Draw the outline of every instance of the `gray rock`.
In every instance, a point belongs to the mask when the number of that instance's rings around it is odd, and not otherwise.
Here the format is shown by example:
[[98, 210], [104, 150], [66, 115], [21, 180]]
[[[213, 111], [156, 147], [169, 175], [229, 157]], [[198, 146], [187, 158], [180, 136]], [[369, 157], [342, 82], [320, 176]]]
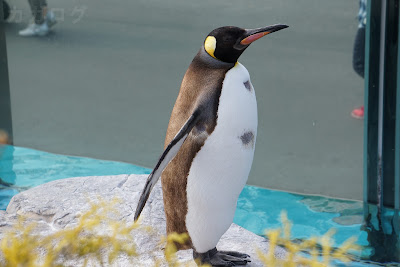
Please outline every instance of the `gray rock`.
[[[77, 222], [79, 215], [88, 210], [91, 202], [97, 202], [101, 200], [110, 201], [116, 198], [123, 200], [116, 205], [118, 215], [117, 220], [133, 221], [136, 205], [147, 176], [143, 175], [120, 175], [116, 176], [80, 177], [59, 180], [47, 183], [20, 193], [13, 197], [5, 213], [0, 214], [0, 239], [7, 229], [14, 225], [19, 215], [24, 215], [28, 220], [37, 222], [36, 233], [44, 236], [55, 232], [66, 227], [74, 226]], [[151, 226], [156, 232], [152, 235], [142, 233], [135, 235], [135, 241], [138, 246], [138, 251], [141, 255], [135, 262], [135, 266], [154, 266], [154, 258], [163, 258], [163, 251], [159, 244], [160, 237], [166, 234], [161, 186], [159, 182], [154, 188], [145, 207], [141, 216], [141, 224]], [[269, 245], [266, 239], [250, 232], [233, 223], [228, 231], [222, 237], [217, 247], [221, 250], [233, 250], [248, 253], [253, 261], [247, 266], [263, 266], [256, 256], [256, 247], [267, 253]], [[180, 262], [194, 266], [191, 249], [176, 253]], [[120, 256], [114, 266], [132, 266], [126, 257]], [[278, 248], [276, 256], [281, 258], [286, 253], [283, 249]], [[67, 263], [72, 266], [79, 266], [79, 262]]]

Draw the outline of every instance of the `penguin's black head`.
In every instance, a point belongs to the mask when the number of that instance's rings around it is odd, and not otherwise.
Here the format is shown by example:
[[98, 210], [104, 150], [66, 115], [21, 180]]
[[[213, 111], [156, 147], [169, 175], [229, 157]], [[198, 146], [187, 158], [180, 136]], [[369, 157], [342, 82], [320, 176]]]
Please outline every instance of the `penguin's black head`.
[[221, 61], [231, 63], [235, 63], [243, 52], [251, 43], [264, 36], [268, 34], [289, 27], [286, 25], [281, 24], [273, 25], [261, 28], [253, 29], [244, 29], [232, 26], [227, 26], [218, 28], [210, 32], [206, 38], [204, 42], [204, 47], [207, 53], [211, 56]]

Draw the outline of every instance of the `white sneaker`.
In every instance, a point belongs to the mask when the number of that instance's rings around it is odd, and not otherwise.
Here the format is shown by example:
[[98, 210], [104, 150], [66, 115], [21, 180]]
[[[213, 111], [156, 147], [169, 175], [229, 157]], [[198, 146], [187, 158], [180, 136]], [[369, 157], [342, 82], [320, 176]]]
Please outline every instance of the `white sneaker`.
[[45, 20], [49, 28], [50, 28], [56, 24], [57, 23], [57, 19], [56, 21], [55, 16], [52, 10], [49, 10], [46, 15]]
[[23, 30], [19, 31], [19, 35], [22, 36], [26, 37], [35, 36], [44, 36], [48, 34], [49, 30], [49, 28], [46, 22], [44, 22], [40, 25], [33, 23], [29, 24], [28, 27]]

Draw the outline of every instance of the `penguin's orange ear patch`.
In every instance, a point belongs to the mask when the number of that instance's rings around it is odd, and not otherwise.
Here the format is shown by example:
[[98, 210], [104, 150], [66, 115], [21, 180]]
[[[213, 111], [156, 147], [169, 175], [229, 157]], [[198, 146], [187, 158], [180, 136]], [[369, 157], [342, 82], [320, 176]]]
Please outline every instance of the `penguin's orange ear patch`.
[[257, 33], [249, 36], [244, 39], [239, 43], [243, 45], [248, 45], [257, 40], [270, 33], [271, 32], [259, 32], [261, 33]]
[[214, 54], [216, 47], [216, 38], [213, 36], [208, 36], [205, 41], [204, 43], [204, 47], [207, 53], [214, 58], [216, 58]]

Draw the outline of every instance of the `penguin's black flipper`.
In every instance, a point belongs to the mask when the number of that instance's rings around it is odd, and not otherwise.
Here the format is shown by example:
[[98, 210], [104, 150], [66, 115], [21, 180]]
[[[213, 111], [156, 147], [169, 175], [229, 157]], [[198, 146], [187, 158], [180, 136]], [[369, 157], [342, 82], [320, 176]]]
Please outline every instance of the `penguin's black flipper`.
[[190, 132], [196, 124], [199, 118], [200, 112], [198, 108], [189, 118], [180, 130], [166, 148], [159, 159], [155, 167], [147, 179], [146, 184], [141, 194], [135, 214], [134, 220], [136, 221], [140, 215], [143, 209], [152, 189], [159, 179], [163, 171], [171, 160], [175, 157], [179, 150], [182, 145], [186, 139]]

